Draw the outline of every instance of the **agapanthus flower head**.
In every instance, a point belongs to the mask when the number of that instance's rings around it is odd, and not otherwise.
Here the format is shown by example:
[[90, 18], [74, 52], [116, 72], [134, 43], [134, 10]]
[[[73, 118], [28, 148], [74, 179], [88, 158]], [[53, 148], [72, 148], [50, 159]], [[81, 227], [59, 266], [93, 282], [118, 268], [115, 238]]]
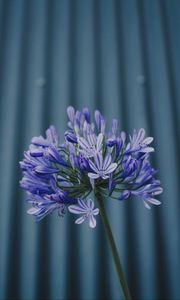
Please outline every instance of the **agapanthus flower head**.
[[27, 212], [40, 220], [57, 209], [60, 215], [64, 215], [67, 211], [74, 214], [79, 214], [80, 216], [74, 223], [80, 224], [87, 220], [92, 229], [96, 226], [95, 216], [99, 214], [99, 209], [95, 208], [95, 204], [93, 200], [89, 198], [90, 192], [99, 193], [104, 197], [109, 199], [126, 200], [132, 196], [136, 196], [142, 200], [146, 208], [150, 209], [151, 204], [158, 205], [162, 202], [154, 198], [162, 192], [160, 181], [155, 178], [157, 172], [151, 165], [149, 157], [154, 150], [150, 145], [153, 140], [153, 137], [145, 137], [145, 130], [141, 128], [140, 130], [134, 130], [133, 134], [127, 140], [125, 132], [118, 130], [118, 122], [113, 118], [111, 131], [107, 133], [105, 119], [97, 109], [94, 114], [94, 123], [88, 109], [84, 108], [82, 112], [76, 110], [71, 106], [67, 108], [68, 119], [68, 128], [64, 135], [64, 139], [60, 142], [58, 135], [54, 126], [51, 126], [47, 129], [45, 138], [41, 136], [33, 138], [30, 147], [24, 154], [24, 159], [20, 163], [23, 173], [23, 177], [20, 184], [28, 193], [28, 201], [32, 206]]

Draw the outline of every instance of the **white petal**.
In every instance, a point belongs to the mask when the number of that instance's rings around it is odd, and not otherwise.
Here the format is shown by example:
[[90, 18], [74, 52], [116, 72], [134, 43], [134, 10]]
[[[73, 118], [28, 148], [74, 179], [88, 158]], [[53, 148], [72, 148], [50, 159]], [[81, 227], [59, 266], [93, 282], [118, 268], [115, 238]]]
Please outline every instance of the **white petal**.
[[149, 202], [155, 205], [159, 205], [162, 203], [158, 200], [153, 198], [149, 198], [148, 201]]
[[159, 187], [159, 189], [158, 187], [156, 191], [151, 194], [155, 195], [158, 195], [162, 193], [163, 192], [163, 188]]
[[103, 172], [106, 174], [112, 173], [117, 167], [117, 163], [113, 163]]
[[96, 220], [92, 214], [89, 218], [89, 225], [91, 228], [95, 228], [96, 226]]
[[140, 151], [140, 152], [147, 153], [154, 152], [154, 148], [152, 147], [144, 147], [146, 148], [142, 148]]
[[100, 177], [99, 174], [97, 174], [89, 172], [88, 175], [90, 178], [95, 179], [99, 178]]
[[27, 210], [27, 213], [31, 215], [34, 214], [38, 214], [41, 209], [42, 208], [36, 207], [31, 207], [31, 208]]
[[143, 201], [145, 206], [147, 209], [151, 209], [151, 208], [147, 202], [145, 201]]
[[148, 137], [144, 139], [143, 144], [149, 145], [147, 144], [149, 144], [153, 141], [153, 137]]
[[109, 174], [105, 175], [104, 173], [101, 177], [103, 178], [101, 179], [105, 179], [104, 180], [109, 178], [111, 176]]
[[77, 219], [76, 218], [75, 224], [82, 224], [85, 220], [86, 219], [84, 215], [83, 217], [81, 217]]
[[97, 208], [93, 210], [93, 215], [98, 215], [99, 213], [99, 209]]

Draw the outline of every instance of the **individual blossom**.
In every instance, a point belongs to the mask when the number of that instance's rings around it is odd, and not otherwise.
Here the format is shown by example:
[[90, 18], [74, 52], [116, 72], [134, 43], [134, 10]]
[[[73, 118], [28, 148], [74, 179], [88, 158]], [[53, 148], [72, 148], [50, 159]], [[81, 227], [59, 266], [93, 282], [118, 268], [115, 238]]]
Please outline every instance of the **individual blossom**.
[[103, 135], [101, 132], [97, 137], [95, 134], [91, 134], [91, 133], [87, 135], [87, 138], [79, 137], [78, 139], [78, 143], [80, 147], [80, 150], [78, 150], [86, 156], [89, 157], [93, 157], [99, 154], [101, 151], [103, 145], [102, 143], [103, 139]]
[[104, 160], [103, 161], [103, 156], [101, 152], [94, 156], [94, 161], [93, 163], [90, 159], [89, 164], [92, 170], [92, 172], [89, 172], [88, 175], [90, 178], [95, 179], [102, 177], [100, 178], [104, 179], [108, 179], [109, 178], [111, 173], [116, 169], [117, 165], [117, 163], [112, 163], [112, 159], [110, 154], [107, 154]]
[[78, 214], [82, 215], [82, 216], [78, 218], [75, 222], [76, 224], [80, 224], [87, 220], [89, 222], [89, 226], [92, 228], [96, 227], [96, 220], [94, 216], [98, 215], [99, 213], [99, 209], [97, 208], [94, 209], [94, 202], [90, 199], [86, 200], [88, 201], [83, 201], [83, 199], [79, 199], [77, 205], [70, 205], [68, 208], [70, 212], [74, 214]]
[[124, 131], [120, 131], [117, 120], [113, 118], [111, 130], [107, 132], [105, 119], [97, 109], [94, 114], [94, 121], [89, 110], [85, 107], [82, 111], [77, 111], [71, 106], [67, 108], [68, 122], [67, 129], [62, 140], [59, 139], [55, 126], [51, 126], [47, 129], [45, 138], [41, 135], [33, 138], [28, 150], [24, 152], [24, 159], [19, 163], [23, 173], [22, 179], [20, 182], [21, 187], [27, 191], [28, 197], [27, 201], [31, 206], [28, 210], [28, 214], [33, 215], [38, 221], [57, 210], [59, 215], [63, 216], [68, 212], [82, 215], [74, 223], [80, 224], [87, 220], [91, 228], [96, 227], [96, 222], [95, 217], [99, 214], [99, 209], [95, 208], [97, 200], [93, 200], [92, 196], [98, 194], [105, 198], [121, 201], [129, 199], [134, 196], [142, 200], [146, 208], [151, 208], [151, 205], [159, 205], [161, 202], [155, 197], [162, 193], [162, 188], [160, 182], [156, 177], [157, 172], [152, 166], [150, 162], [150, 156], [154, 149], [151, 145], [153, 138], [145, 136], [145, 130], [141, 128], [140, 130], [134, 130], [133, 134], [128, 136]]

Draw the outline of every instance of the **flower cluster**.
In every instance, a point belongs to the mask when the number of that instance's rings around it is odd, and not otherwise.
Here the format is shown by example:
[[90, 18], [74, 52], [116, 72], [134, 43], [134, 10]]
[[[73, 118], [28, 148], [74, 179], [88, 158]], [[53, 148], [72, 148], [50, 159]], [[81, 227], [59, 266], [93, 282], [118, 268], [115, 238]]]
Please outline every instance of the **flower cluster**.
[[33, 138], [29, 150], [24, 153], [24, 159], [20, 163], [23, 173], [23, 177], [20, 183], [22, 188], [26, 190], [28, 194], [28, 202], [32, 205], [28, 212], [39, 220], [57, 209], [60, 215], [64, 215], [67, 210], [72, 213], [82, 215], [74, 223], [79, 224], [87, 220], [93, 229], [96, 225], [96, 221], [94, 216], [99, 213], [99, 209], [94, 207], [94, 201], [88, 197], [91, 192], [100, 193], [103, 197], [121, 200], [129, 199], [132, 194], [142, 199], [146, 207], [150, 210], [150, 204], [159, 205], [161, 202], [153, 197], [163, 192], [159, 182], [154, 176], [157, 171], [152, 168], [149, 159], [149, 154], [155, 150], [150, 145], [153, 140], [153, 137], [145, 137], [145, 129], [135, 130], [127, 141], [125, 132], [118, 132], [118, 121], [113, 118], [111, 132], [106, 132], [106, 123], [104, 118], [97, 109], [94, 115], [95, 122], [91, 122], [91, 116], [89, 111], [86, 107], [81, 113], [70, 106], [67, 110], [68, 118], [68, 128], [64, 135], [64, 142], [60, 143], [57, 133], [53, 125], [46, 132], [46, 138], [41, 136]]

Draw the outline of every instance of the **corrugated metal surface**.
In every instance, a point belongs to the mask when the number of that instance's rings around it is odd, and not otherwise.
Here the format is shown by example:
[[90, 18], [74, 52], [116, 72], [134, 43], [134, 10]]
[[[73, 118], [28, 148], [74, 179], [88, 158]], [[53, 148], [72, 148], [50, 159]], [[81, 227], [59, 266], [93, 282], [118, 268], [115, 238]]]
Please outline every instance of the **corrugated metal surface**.
[[180, 268], [179, 199], [180, 189], [179, 185], [180, 171], [178, 167], [180, 148], [179, 142], [180, 114], [180, 33], [180, 0], [124, 0], [120, 1], [90, 0], [0, 0], [0, 132], [1, 136], [0, 157], [0, 283], [0, 299], [122, 299], [114, 268], [99, 219], [96, 231], [91, 231], [85, 226], [75, 226], [71, 217], [61, 219], [54, 214], [38, 224], [26, 215], [25, 195], [19, 188], [20, 173], [18, 163], [22, 159], [23, 150], [27, 148], [32, 136], [42, 134], [50, 124], [55, 124], [62, 136], [66, 125], [66, 106], [73, 103], [79, 110], [84, 106], [101, 109], [109, 121], [113, 116], [119, 118], [121, 128], [130, 132], [134, 128], [146, 127], [147, 133], [155, 137], [156, 152], [153, 157], [155, 166], [160, 170], [159, 174], [164, 188], [162, 207], [154, 208], [149, 213], [139, 200], [122, 203], [110, 202], [108, 206], [110, 218], [132, 294], [134, 299], [180, 299]]

